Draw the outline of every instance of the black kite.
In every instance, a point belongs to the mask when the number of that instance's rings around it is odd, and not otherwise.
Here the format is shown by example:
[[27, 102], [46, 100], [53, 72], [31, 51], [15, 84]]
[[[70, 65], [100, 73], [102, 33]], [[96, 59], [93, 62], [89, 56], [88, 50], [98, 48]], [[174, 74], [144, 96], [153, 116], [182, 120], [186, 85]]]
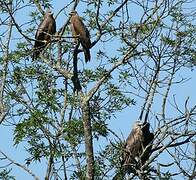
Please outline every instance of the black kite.
[[78, 15], [76, 11], [73, 11], [70, 13], [71, 17], [71, 26], [72, 34], [74, 37], [78, 37], [80, 41], [83, 48], [84, 53], [85, 57], [85, 61], [87, 62], [90, 61], [90, 52], [91, 44], [90, 35], [88, 30], [84, 24], [82, 20]]
[[35, 37], [36, 40], [34, 46], [33, 60], [38, 58], [38, 57], [41, 52], [46, 46], [51, 39], [51, 36], [56, 33], [56, 23], [52, 13], [51, 10], [48, 10], [44, 16], [44, 18], [43, 20], [38, 27]]

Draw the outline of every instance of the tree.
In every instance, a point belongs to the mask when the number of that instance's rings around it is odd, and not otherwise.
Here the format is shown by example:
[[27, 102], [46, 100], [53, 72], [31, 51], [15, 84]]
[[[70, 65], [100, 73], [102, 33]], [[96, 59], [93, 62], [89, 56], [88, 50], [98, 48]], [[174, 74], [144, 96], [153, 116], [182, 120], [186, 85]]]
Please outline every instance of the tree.
[[[196, 166], [195, 123], [196, 105], [189, 107], [190, 98], [179, 104], [177, 99], [171, 93], [172, 88], [176, 86], [180, 87], [187, 79], [179, 74], [194, 68], [195, 62], [195, 28], [194, 24], [195, 16], [193, 1], [183, 0], [160, 0], [148, 1], [132, 0], [82, 1], [76, 0], [67, 2], [57, 11], [53, 7], [52, 1], [48, 0], [39, 1], [35, 0], [26, 1], [22, 0], [0, 1], [0, 23], [1, 43], [0, 62], [1, 66], [0, 73], [1, 78], [0, 85], [0, 120], [2, 128], [8, 125], [14, 130], [13, 141], [15, 146], [24, 144], [28, 157], [24, 157], [23, 163], [19, 163], [4, 151], [0, 151], [2, 164], [5, 160], [9, 164], [1, 168], [0, 178], [5, 179], [14, 178], [11, 168], [20, 168], [35, 179], [111, 179], [119, 172], [119, 179], [127, 178], [132, 179], [152, 179], [156, 177], [170, 179], [181, 176], [188, 179], [194, 179]], [[122, 176], [121, 171], [121, 154], [123, 150], [123, 138], [113, 128], [110, 124], [117, 114], [130, 111], [134, 106], [138, 108], [139, 113], [135, 116], [141, 121], [148, 121], [154, 129], [155, 138], [153, 142], [152, 153], [148, 161], [133, 173]], [[32, 62], [32, 57], [35, 31], [48, 7], [55, 12], [55, 20], [60, 26], [50, 42], [43, 51], [38, 59]], [[70, 28], [70, 11], [76, 9], [90, 31], [92, 44], [91, 51], [91, 62], [86, 64], [84, 59], [83, 50], [79, 42], [75, 44]], [[44, 161], [48, 161], [44, 177], [40, 177], [31, 170], [31, 165], [35, 163], [44, 170]], [[166, 165], [162, 160], [162, 155], [168, 158]], [[135, 120], [129, 117], [130, 124]], [[103, 145], [103, 149], [96, 145]]]

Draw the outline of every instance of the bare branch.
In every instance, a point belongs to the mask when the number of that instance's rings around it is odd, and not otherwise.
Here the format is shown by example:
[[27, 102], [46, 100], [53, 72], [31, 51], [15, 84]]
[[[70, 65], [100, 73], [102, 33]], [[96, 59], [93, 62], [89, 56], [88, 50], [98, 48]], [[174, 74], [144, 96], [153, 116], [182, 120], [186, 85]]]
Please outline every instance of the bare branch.
[[39, 178], [30, 170], [25, 166], [20, 164], [16, 162], [10, 158], [3, 152], [0, 150], [0, 153], [9, 161], [13, 164], [19, 167], [32, 176], [35, 180], [39, 180]]

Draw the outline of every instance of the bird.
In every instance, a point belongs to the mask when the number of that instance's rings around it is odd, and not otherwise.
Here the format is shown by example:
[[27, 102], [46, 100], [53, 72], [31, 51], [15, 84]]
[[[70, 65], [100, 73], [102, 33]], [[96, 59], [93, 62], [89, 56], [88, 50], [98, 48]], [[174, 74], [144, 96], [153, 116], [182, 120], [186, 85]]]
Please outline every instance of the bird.
[[38, 57], [41, 52], [47, 45], [51, 39], [52, 35], [54, 35], [56, 32], [56, 24], [55, 20], [53, 16], [53, 14], [50, 9], [48, 9], [45, 14], [43, 20], [38, 27], [38, 28], [36, 32], [35, 39], [36, 40], [34, 45], [33, 60], [38, 58]]
[[90, 38], [90, 34], [88, 30], [84, 24], [81, 18], [78, 14], [77, 11], [73, 10], [75, 11], [71, 11], [70, 16], [71, 14], [70, 24], [71, 22], [71, 29], [73, 37], [78, 37], [81, 44], [82, 45], [85, 58], [85, 62], [89, 62], [91, 58], [90, 54], [91, 42]]
[[126, 140], [123, 150], [122, 157], [122, 161], [121, 163], [127, 173], [133, 173], [136, 171], [133, 169], [142, 167], [149, 158], [151, 154], [152, 145], [154, 137], [154, 134], [150, 132], [149, 127], [150, 129], [150, 123], [147, 122], [143, 123], [136, 121], [133, 128], [131, 132]]

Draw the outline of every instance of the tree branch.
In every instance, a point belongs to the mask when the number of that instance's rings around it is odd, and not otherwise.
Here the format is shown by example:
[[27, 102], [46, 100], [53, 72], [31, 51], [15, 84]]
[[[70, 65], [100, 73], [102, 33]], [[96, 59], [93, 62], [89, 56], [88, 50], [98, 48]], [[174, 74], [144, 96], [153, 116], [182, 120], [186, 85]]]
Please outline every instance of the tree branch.
[[93, 145], [92, 130], [90, 116], [90, 112], [89, 101], [86, 101], [84, 98], [81, 105], [82, 107], [82, 114], [84, 130], [85, 144], [85, 149], [87, 161], [87, 172], [86, 176], [87, 180], [93, 180], [94, 178], [94, 162]]
[[39, 178], [30, 170], [25, 166], [20, 164], [16, 162], [10, 158], [4, 153], [0, 150], [0, 153], [9, 161], [13, 164], [14, 164], [22, 169], [32, 176], [35, 180], [39, 180]]

